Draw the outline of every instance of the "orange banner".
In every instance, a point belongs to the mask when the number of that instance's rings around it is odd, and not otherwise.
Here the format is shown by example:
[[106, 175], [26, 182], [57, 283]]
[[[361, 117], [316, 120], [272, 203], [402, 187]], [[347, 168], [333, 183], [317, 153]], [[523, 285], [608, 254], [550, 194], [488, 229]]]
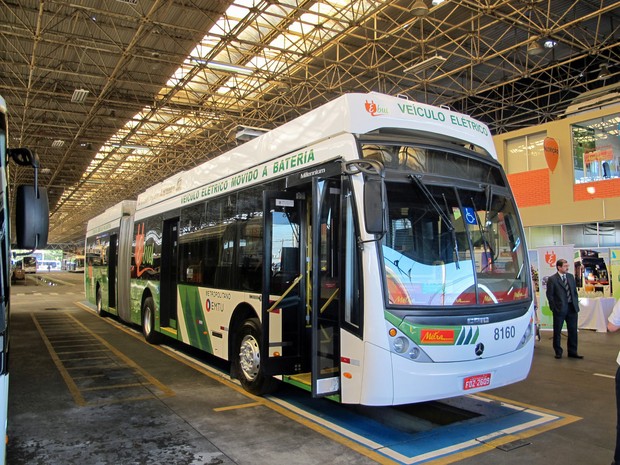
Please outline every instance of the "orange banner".
[[600, 149], [595, 151], [589, 152], [584, 154], [584, 159], [585, 163], [590, 163], [598, 161], [604, 161], [613, 159], [613, 150], [610, 146], [609, 148]]

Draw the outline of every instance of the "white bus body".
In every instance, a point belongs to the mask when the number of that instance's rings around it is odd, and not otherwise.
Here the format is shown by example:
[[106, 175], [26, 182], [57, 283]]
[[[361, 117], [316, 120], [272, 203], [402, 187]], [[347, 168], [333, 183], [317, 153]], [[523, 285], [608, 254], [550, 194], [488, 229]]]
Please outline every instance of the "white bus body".
[[[13, 216], [10, 210], [11, 198], [7, 171], [9, 160], [13, 159], [18, 165], [34, 167], [34, 178], [36, 182], [39, 163], [35, 154], [26, 148], [9, 148], [7, 108], [4, 98], [0, 95], [0, 186], [2, 199], [0, 203], [0, 245], [2, 260], [0, 260], [0, 438], [0, 464], [5, 464], [6, 456], [8, 408], [9, 374], [9, 332], [11, 265], [11, 217], [15, 219], [15, 239], [16, 249], [32, 250], [45, 247], [47, 243], [49, 210], [46, 190], [35, 185], [18, 185], [15, 198]], [[32, 272], [36, 272], [36, 258], [26, 256], [22, 264], [27, 265], [28, 258], [32, 259], [35, 267]], [[25, 265], [23, 271], [28, 271]]]
[[[193, 169], [178, 174], [139, 194], [131, 234], [120, 238], [118, 249], [133, 244], [130, 309], [121, 318], [142, 325], [147, 340], [154, 342], [163, 334], [231, 361], [233, 374], [253, 393], [267, 392], [273, 375], [309, 390], [316, 396], [330, 396], [342, 402], [372, 405], [393, 405], [456, 396], [502, 386], [526, 378], [533, 355], [533, 309], [529, 269], [522, 228], [504, 173], [496, 159], [493, 142], [487, 126], [464, 115], [400, 98], [372, 93], [345, 95]], [[96, 299], [93, 289], [106, 286], [93, 275], [87, 286], [88, 298]], [[87, 244], [96, 236], [88, 225]], [[103, 305], [106, 312], [118, 313], [116, 307]]]

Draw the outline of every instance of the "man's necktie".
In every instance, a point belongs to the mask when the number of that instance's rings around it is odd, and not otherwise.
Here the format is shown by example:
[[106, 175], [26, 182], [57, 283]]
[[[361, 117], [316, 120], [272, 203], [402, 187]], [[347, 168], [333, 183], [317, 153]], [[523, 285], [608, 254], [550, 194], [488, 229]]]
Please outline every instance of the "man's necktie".
[[562, 275], [561, 279], [565, 290], [568, 302], [572, 302], [572, 298], [569, 286], [567, 282], [566, 275]]

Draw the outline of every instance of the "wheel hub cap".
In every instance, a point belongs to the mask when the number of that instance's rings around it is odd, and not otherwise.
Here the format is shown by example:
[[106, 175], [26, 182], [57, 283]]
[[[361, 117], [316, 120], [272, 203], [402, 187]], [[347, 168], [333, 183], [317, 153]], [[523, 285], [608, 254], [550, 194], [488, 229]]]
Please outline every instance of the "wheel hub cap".
[[260, 364], [260, 351], [257, 340], [250, 335], [246, 335], [243, 339], [240, 346], [240, 352], [239, 357], [241, 370], [246, 378], [251, 381], [255, 379], [259, 372]]

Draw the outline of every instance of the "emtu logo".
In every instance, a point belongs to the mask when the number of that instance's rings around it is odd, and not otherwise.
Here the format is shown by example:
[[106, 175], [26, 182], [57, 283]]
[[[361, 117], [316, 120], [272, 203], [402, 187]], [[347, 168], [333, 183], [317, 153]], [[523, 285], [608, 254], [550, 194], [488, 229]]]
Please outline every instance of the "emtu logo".
[[374, 102], [374, 100], [369, 101], [367, 99], [365, 102], [365, 110], [372, 116], [378, 116], [385, 115], [389, 112], [388, 111], [386, 107], [381, 107]]

